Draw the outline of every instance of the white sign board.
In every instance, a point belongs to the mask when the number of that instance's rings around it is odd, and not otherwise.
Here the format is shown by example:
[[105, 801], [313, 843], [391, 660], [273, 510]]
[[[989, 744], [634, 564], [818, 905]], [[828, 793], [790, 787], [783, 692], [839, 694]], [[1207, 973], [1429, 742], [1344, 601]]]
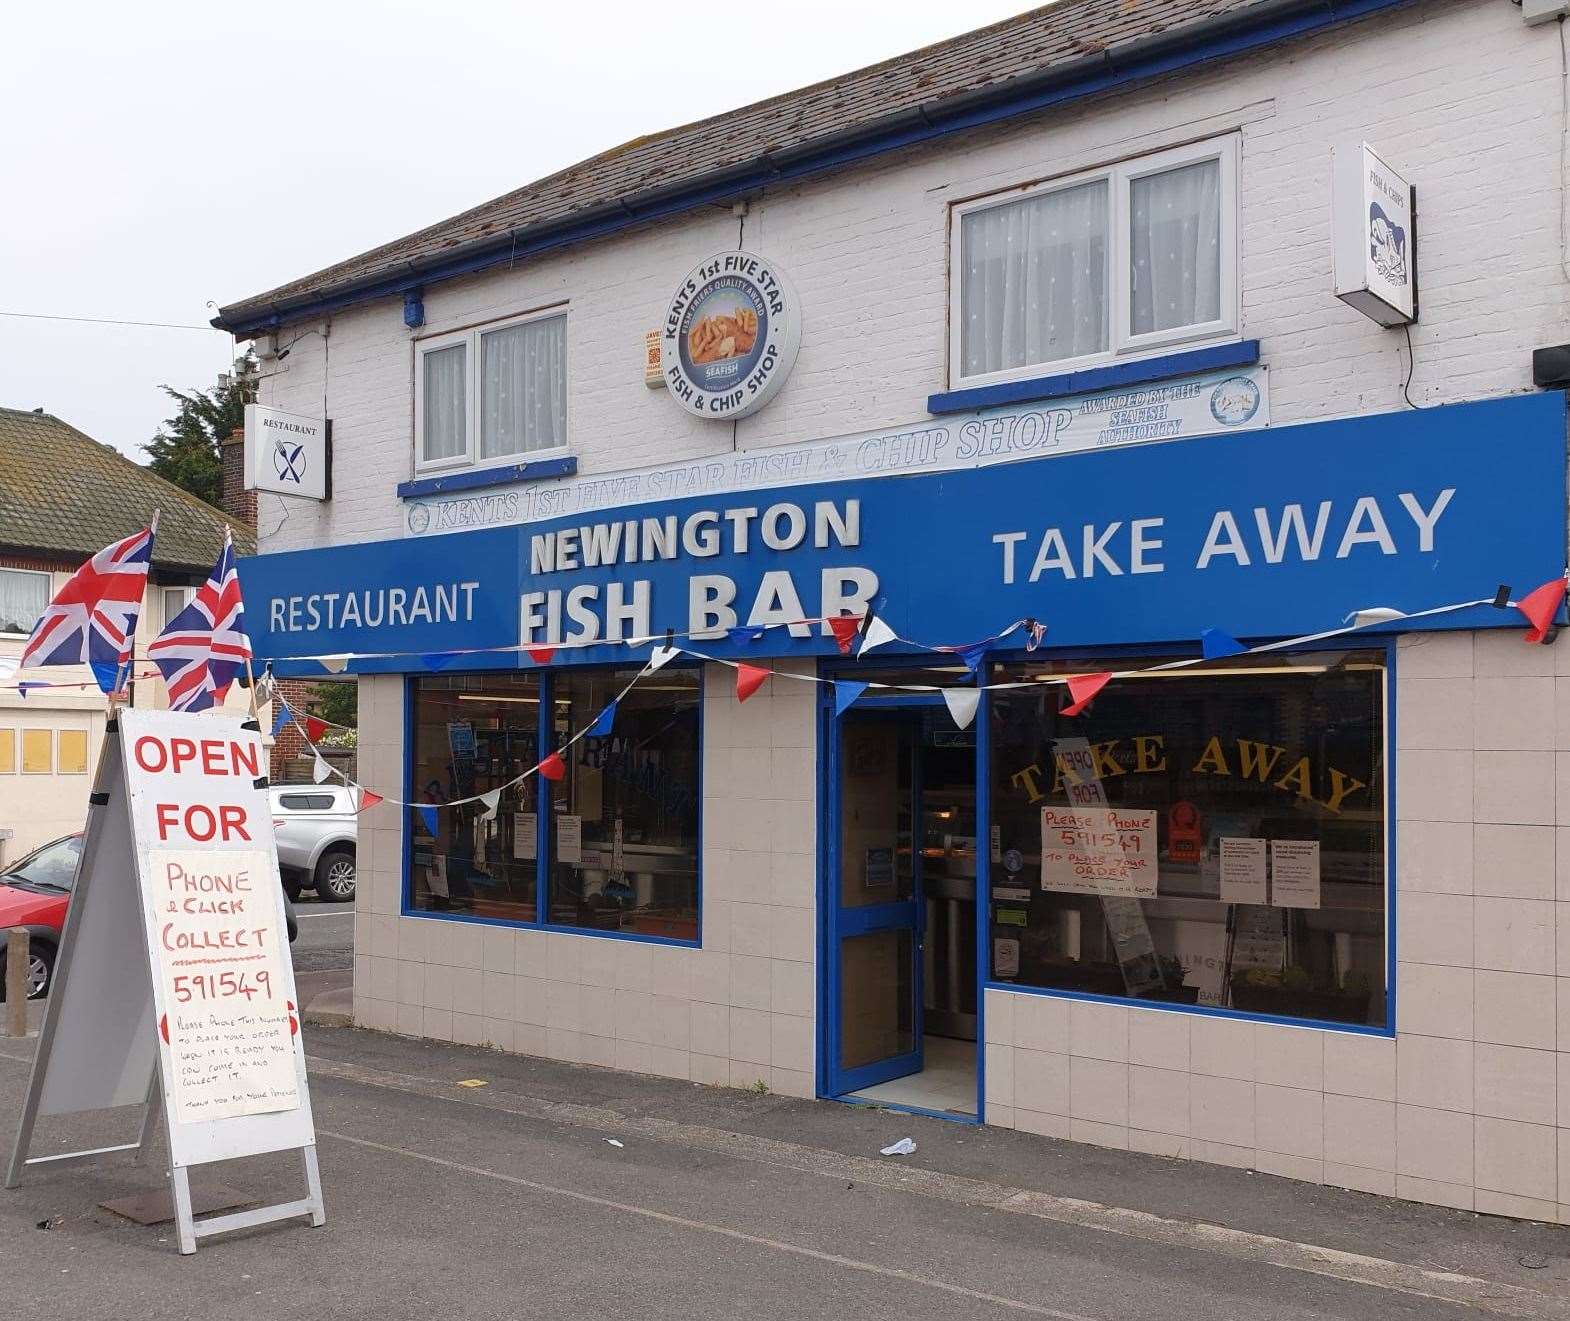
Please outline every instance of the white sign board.
[[1337, 145], [1332, 151], [1332, 211], [1334, 291], [1337, 297], [1385, 327], [1414, 323], [1417, 311], [1413, 186], [1363, 141]]
[[1321, 905], [1320, 845], [1318, 841], [1276, 839], [1270, 842], [1272, 873], [1271, 901], [1276, 907], [1318, 909]]
[[406, 533], [423, 536], [593, 513], [686, 496], [710, 496], [771, 487], [973, 469], [1024, 460], [1263, 428], [1271, 423], [1267, 368], [1257, 365], [1029, 404], [914, 419], [903, 425], [619, 471], [530, 482], [478, 492], [435, 495], [405, 502]]
[[330, 476], [331, 453], [329, 424], [325, 419], [296, 414], [258, 404], [248, 404], [245, 409], [244, 442], [245, 486], [249, 489], [318, 500], [330, 499]]
[[1155, 811], [1097, 807], [1061, 807], [1049, 805], [1041, 809], [1042, 853], [1042, 889], [1128, 898], [1154, 898], [1157, 890], [1157, 831]]
[[[255, 722], [208, 714], [124, 710], [108, 723], [73, 895], [8, 1180], [13, 1185], [26, 1165], [141, 1147], [159, 1110], [167, 1132], [180, 1251], [192, 1252], [199, 1236], [306, 1214], [315, 1225], [324, 1222], [304, 1055], [266, 782], [267, 757]], [[196, 1221], [190, 1212], [189, 1166], [298, 1148], [303, 1155], [308, 1194], [302, 1201]], [[27, 1158], [37, 1118], [134, 1105], [146, 1106], [139, 1142], [62, 1156]]]

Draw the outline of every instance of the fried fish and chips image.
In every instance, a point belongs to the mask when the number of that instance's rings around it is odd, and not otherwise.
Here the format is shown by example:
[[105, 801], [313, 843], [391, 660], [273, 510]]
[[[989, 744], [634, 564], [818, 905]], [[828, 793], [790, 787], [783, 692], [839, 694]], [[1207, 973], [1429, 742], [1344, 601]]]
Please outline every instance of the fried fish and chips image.
[[688, 341], [689, 355], [694, 364], [703, 364], [746, 355], [754, 347], [758, 332], [758, 315], [752, 308], [742, 306], [727, 314], [716, 314], [704, 317], [691, 328]]

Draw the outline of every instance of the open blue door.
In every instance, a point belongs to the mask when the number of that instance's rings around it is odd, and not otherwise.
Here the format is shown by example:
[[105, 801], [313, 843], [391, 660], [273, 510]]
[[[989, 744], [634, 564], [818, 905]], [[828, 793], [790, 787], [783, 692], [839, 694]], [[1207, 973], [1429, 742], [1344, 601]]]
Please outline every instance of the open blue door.
[[850, 710], [831, 723], [829, 770], [833, 811], [828, 915], [829, 991], [828, 1078], [830, 1095], [849, 1093], [922, 1070], [922, 925], [918, 831], [920, 795], [917, 718], [911, 712]]

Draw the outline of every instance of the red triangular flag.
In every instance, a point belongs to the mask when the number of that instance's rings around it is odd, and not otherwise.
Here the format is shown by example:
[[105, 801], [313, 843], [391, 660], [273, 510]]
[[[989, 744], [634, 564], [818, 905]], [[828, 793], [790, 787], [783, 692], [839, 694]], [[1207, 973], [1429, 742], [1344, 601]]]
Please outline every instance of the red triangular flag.
[[771, 670], [742, 663], [737, 666], [736, 693], [739, 702], [744, 702], [758, 690], [771, 676]]
[[548, 664], [553, 658], [556, 650], [555, 646], [545, 645], [546, 646], [530, 647], [526, 648], [528, 655], [538, 664]]
[[305, 734], [308, 741], [315, 743], [326, 733], [329, 727], [329, 723], [315, 716], [307, 716], [305, 723]]
[[1074, 716], [1080, 714], [1090, 702], [1110, 680], [1112, 676], [1110, 672], [1100, 672], [1092, 674], [1069, 676], [1066, 682], [1072, 702], [1059, 712], [1064, 716]]
[[1524, 637], [1528, 643], [1543, 643], [1549, 630], [1553, 625], [1553, 618], [1566, 595], [1567, 584], [1564, 578], [1560, 577], [1543, 584], [1535, 589], [1517, 604], [1517, 608], [1523, 613], [1533, 626]]
[[835, 639], [840, 655], [848, 655], [863, 621], [855, 616], [843, 614], [838, 616], [828, 618], [827, 622]]
[[360, 799], [357, 811], [362, 812], [383, 802], [383, 796], [362, 787], [360, 794]]
[[566, 766], [559, 752], [552, 752], [538, 764], [537, 768], [541, 777], [554, 782], [562, 779], [566, 772]]

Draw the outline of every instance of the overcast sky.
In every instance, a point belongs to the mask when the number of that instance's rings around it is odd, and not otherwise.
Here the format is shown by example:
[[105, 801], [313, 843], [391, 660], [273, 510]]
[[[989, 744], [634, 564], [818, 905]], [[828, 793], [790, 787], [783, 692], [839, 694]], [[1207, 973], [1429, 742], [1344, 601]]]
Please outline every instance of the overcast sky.
[[[0, 15], [0, 46], [8, 52], [0, 85], [0, 312], [205, 325], [213, 309], [384, 242], [627, 140], [848, 71], [1032, 7], [1008, 0], [916, 0], [871, 4], [831, 0], [733, 6], [424, 0], [132, 4], [99, 0], [86, 4], [8, 5]], [[49, 411], [135, 457], [171, 408], [158, 386], [208, 387], [232, 358], [232, 342], [219, 332], [71, 323], [0, 315], [0, 405]]]

